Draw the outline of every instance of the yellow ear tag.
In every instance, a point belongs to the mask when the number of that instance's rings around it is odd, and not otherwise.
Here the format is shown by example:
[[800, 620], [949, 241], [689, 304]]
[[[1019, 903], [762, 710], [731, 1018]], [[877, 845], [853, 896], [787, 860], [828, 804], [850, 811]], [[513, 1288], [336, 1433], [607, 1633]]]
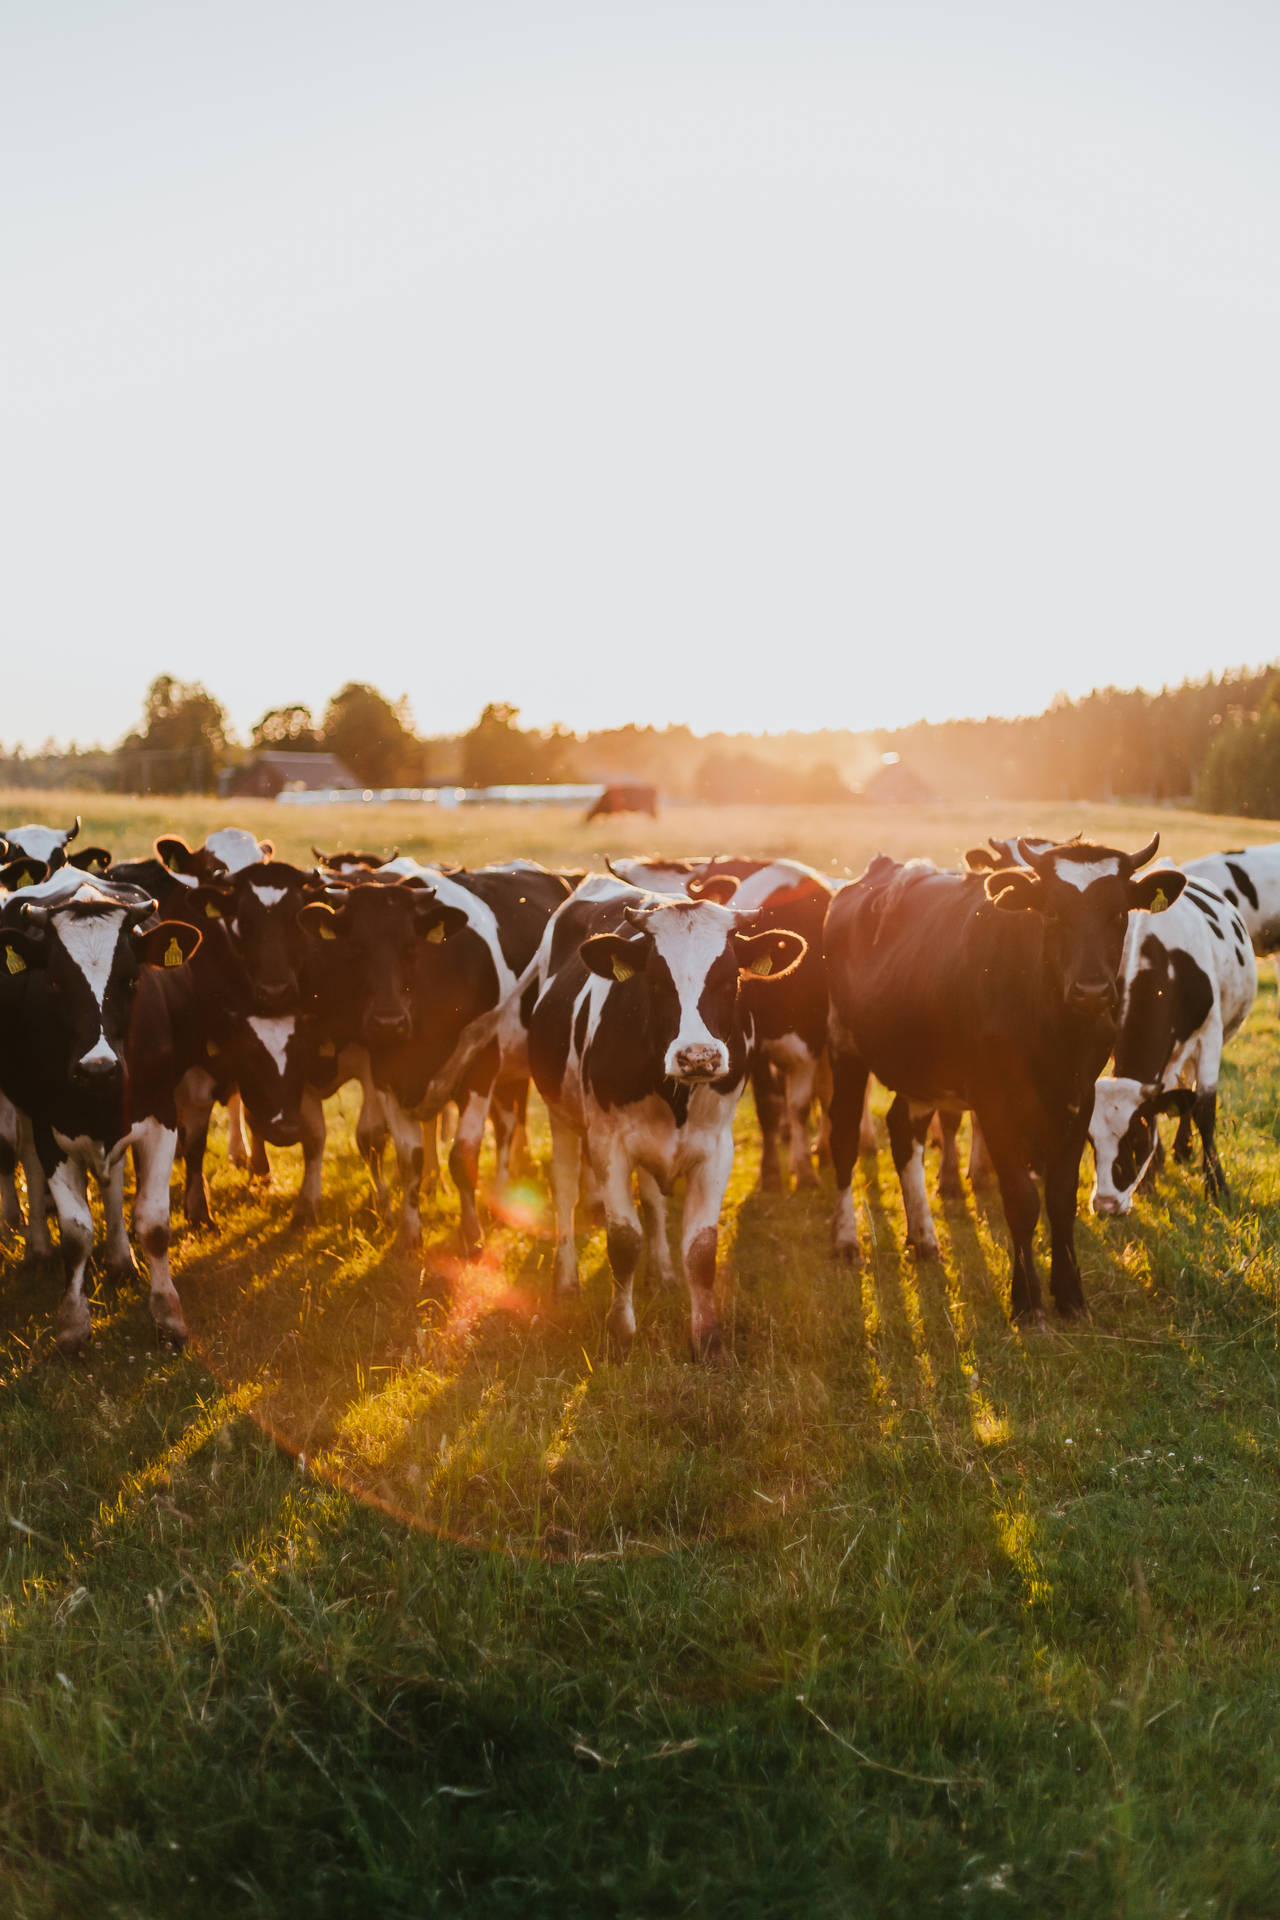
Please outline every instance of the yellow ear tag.
[[319, 926], [319, 933], [321, 938], [327, 941], [332, 941], [336, 940], [338, 936], [332, 927], [323, 920]]
[[179, 966], [184, 963], [184, 955], [182, 947], [175, 934], [171, 939], [164, 956], [164, 964], [166, 968]]
[[765, 954], [750, 963], [748, 970], [752, 974], [760, 976], [769, 976], [773, 970], [773, 961], [771, 955]]
[[219, 907], [213, 901], [207, 901], [205, 905], [205, 915], [208, 919], [215, 920], [220, 920], [223, 916]]
[[1153, 899], [1149, 910], [1155, 912], [1166, 910], [1170, 903], [1162, 888], [1157, 891]]
[[11, 975], [15, 975], [27, 969], [27, 963], [14, 947], [6, 947], [6, 966]]
[[217, 1044], [213, 1039], [209, 1039], [206, 1044], [206, 1051], [208, 1056], [212, 1058], [217, 1056], [220, 1050]]
[[636, 969], [621, 957], [615, 954], [612, 963], [612, 968], [615, 980], [621, 983], [628, 981], [634, 976]]
[[33, 875], [29, 870], [23, 869], [16, 879], [14, 885], [17, 890], [28, 886], [33, 883]]
[[428, 942], [434, 944], [441, 944], [445, 938], [445, 931], [443, 922], [435, 922], [427, 932], [425, 937]]

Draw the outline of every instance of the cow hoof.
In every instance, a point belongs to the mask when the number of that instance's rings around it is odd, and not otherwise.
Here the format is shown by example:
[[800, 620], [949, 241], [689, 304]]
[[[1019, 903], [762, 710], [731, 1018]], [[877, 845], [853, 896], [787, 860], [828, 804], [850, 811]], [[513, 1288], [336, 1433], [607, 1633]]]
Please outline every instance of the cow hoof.
[[781, 1192], [783, 1187], [782, 1177], [780, 1171], [772, 1168], [768, 1172], [762, 1167], [757, 1184], [757, 1191], [762, 1194], [771, 1194]]
[[797, 1192], [802, 1189], [813, 1190], [818, 1189], [821, 1183], [815, 1169], [811, 1163], [807, 1161], [798, 1166], [795, 1173], [795, 1188]]
[[1043, 1309], [1039, 1307], [1014, 1311], [1011, 1317], [1013, 1326], [1021, 1332], [1044, 1332], [1048, 1330], [1048, 1323]]
[[912, 1254], [918, 1262], [936, 1262], [940, 1260], [940, 1249], [936, 1238], [918, 1240], [910, 1240], [906, 1242], [907, 1251]]
[[834, 1242], [832, 1248], [833, 1257], [837, 1262], [850, 1267], [860, 1267], [863, 1263], [863, 1253], [859, 1242]]
[[153, 1314], [158, 1338], [180, 1350], [186, 1347], [190, 1338], [189, 1330], [180, 1311], [167, 1310], [162, 1317], [160, 1313]]
[[634, 1336], [634, 1325], [611, 1317], [606, 1320], [605, 1337], [605, 1355], [608, 1360], [620, 1363], [628, 1358]]
[[1087, 1303], [1081, 1301], [1064, 1305], [1057, 1303], [1057, 1310], [1059, 1318], [1068, 1323], [1082, 1324], [1091, 1322], [1092, 1316]]
[[108, 1264], [104, 1270], [104, 1280], [113, 1287], [131, 1283], [137, 1279], [138, 1275], [136, 1266], [131, 1256], [125, 1260]]
[[965, 1196], [965, 1190], [959, 1175], [939, 1176], [937, 1184], [938, 1197], [942, 1200], [952, 1202], [962, 1201]]
[[58, 1352], [65, 1357], [74, 1358], [83, 1352], [88, 1343], [91, 1329], [87, 1311], [82, 1321], [60, 1321], [55, 1337], [55, 1344]]
[[318, 1206], [314, 1200], [298, 1198], [291, 1211], [291, 1223], [296, 1227], [304, 1228], [317, 1225], [319, 1217]]
[[719, 1328], [713, 1327], [694, 1335], [691, 1343], [693, 1360], [697, 1363], [720, 1368], [729, 1368], [733, 1363], [733, 1356], [725, 1346]]

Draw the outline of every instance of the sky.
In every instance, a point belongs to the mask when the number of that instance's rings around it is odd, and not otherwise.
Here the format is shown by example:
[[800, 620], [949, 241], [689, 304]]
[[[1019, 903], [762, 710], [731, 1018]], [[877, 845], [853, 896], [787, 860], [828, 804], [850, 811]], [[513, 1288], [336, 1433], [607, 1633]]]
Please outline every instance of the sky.
[[324, 702], [352, 678], [407, 697], [420, 732], [463, 731], [491, 699], [513, 703], [532, 726], [686, 722], [698, 731], [891, 726], [922, 717], [1039, 711], [1060, 691], [1165, 683], [1280, 655], [1276, 464], [1280, 453], [1280, 9], [1260, 3], [794, 0], [554, 2], [9, 0], [0, 11], [0, 546], [1, 742], [114, 741], [136, 722], [155, 674], [204, 682], [242, 736], [269, 706]]

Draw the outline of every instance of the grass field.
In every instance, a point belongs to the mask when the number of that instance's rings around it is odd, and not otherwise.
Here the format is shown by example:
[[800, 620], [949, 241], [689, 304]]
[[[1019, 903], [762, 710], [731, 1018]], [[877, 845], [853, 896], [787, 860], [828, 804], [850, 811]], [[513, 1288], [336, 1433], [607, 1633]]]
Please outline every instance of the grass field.
[[[336, 1103], [321, 1225], [299, 1232], [288, 1221], [301, 1156], [276, 1153], [274, 1189], [253, 1192], [214, 1146], [215, 1235], [176, 1234], [174, 1272], [195, 1337], [182, 1357], [155, 1346], [143, 1286], [98, 1299], [89, 1356], [67, 1365], [50, 1351], [58, 1277], [4, 1260], [0, 1418], [6, 1558], [0, 1597], [0, 1912], [22, 1919], [212, 1915], [1262, 1915], [1280, 1911], [1280, 1177], [1280, 1038], [1270, 967], [1253, 1018], [1227, 1055], [1219, 1142], [1234, 1199], [1212, 1210], [1195, 1172], [1172, 1168], [1126, 1221], [1081, 1220], [1078, 1241], [1092, 1325], [1021, 1336], [1006, 1322], [1007, 1256], [998, 1204], [938, 1207], [943, 1261], [919, 1268], [901, 1253], [901, 1206], [888, 1155], [856, 1180], [873, 1254], [859, 1275], [828, 1260], [829, 1195], [756, 1196], [758, 1143], [745, 1107], [722, 1241], [721, 1295], [733, 1369], [692, 1367], [681, 1296], [638, 1291], [639, 1333], [626, 1366], [603, 1363], [604, 1236], [585, 1242], [583, 1302], [551, 1301], [543, 1177], [520, 1189], [476, 1263], [456, 1260], [452, 1191], [427, 1208], [423, 1252], [409, 1258], [368, 1206], [349, 1092]], [[551, 810], [424, 816], [408, 809], [293, 810], [6, 795], [5, 820], [85, 815], [84, 838], [136, 853], [169, 825], [192, 836], [233, 819], [274, 837], [282, 854], [352, 843], [475, 861], [521, 854], [572, 865], [631, 850], [790, 852], [840, 876], [878, 849], [948, 859], [989, 831], [1085, 832], [1134, 848], [1158, 825], [1174, 857], [1278, 836], [1276, 827], [1153, 810], [690, 810], [584, 826]]]

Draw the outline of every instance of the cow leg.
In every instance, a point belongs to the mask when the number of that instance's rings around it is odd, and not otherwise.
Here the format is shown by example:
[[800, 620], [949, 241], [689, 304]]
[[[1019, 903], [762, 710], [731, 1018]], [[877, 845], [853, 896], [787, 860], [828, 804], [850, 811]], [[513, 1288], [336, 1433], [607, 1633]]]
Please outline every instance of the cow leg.
[[[183, 1077], [175, 1093], [175, 1109], [179, 1134], [180, 1150], [184, 1163], [183, 1207], [187, 1223], [197, 1230], [212, 1229], [213, 1221], [204, 1171], [208, 1132], [214, 1101], [214, 1083], [208, 1074], [196, 1069]], [[239, 1095], [233, 1095], [237, 1112], [240, 1106]]]
[[758, 1187], [761, 1192], [779, 1191], [783, 1185], [779, 1148], [783, 1111], [783, 1099], [777, 1071], [767, 1056], [757, 1053], [752, 1056], [750, 1074], [753, 1096], [762, 1139], [761, 1161]]
[[54, 1251], [48, 1222], [51, 1199], [44, 1168], [37, 1151], [31, 1127], [26, 1117], [19, 1115], [18, 1150], [26, 1179], [27, 1199], [27, 1221], [24, 1255], [25, 1259], [38, 1259], [50, 1257]]
[[411, 1247], [417, 1245], [421, 1234], [420, 1192], [423, 1161], [422, 1130], [417, 1118], [407, 1114], [394, 1093], [384, 1092], [383, 1099], [389, 1127], [396, 1152], [401, 1188], [401, 1196], [398, 1238]]
[[991, 1187], [996, 1182], [996, 1174], [981, 1126], [975, 1114], [971, 1114], [971, 1140], [968, 1167], [968, 1177], [971, 1188], [975, 1191]]
[[859, 1125], [858, 1154], [875, 1158], [880, 1148], [870, 1104], [869, 1074], [863, 1098]]
[[178, 1131], [153, 1118], [141, 1123], [135, 1132], [134, 1153], [137, 1187], [134, 1209], [134, 1226], [148, 1264], [150, 1284], [150, 1310], [158, 1331], [181, 1347], [190, 1338], [181, 1303], [170, 1276], [170, 1183], [178, 1138]]
[[125, 1225], [123, 1208], [125, 1172], [125, 1156], [122, 1152], [109, 1168], [106, 1179], [101, 1184], [106, 1229], [105, 1248], [107, 1277], [117, 1282], [136, 1278], [137, 1270]]
[[1206, 1088], [1198, 1086], [1192, 1111], [1192, 1117], [1201, 1138], [1206, 1189], [1211, 1199], [1220, 1200], [1229, 1197], [1229, 1187], [1215, 1146], [1216, 1108], [1216, 1085]]
[[440, 1112], [431, 1112], [422, 1116], [420, 1122], [423, 1157], [423, 1187], [428, 1195], [434, 1195], [439, 1189], [441, 1177], [439, 1153]]
[[1088, 1317], [1074, 1242], [1080, 1164], [1087, 1136], [1087, 1115], [1085, 1131], [1072, 1133], [1048, 1158], [1045, 1170], [1045, 1201], [1051, 1236], [1050, 1288], [1058, 1313], [1066, 1318]]
[[615, 1142], [610, 1146], [608, 1162], [602, 1171], [602, 1186], [605, 1210], [607, 1251], [612, 1275], [612, 1297], [606, 1320], [606, 1348], [610, 1359], [619, 1360], [626, 1358], [635, 1332], [633, 1284], [643, 1242], [639, 1219], [632, 1194], [631, 1166], [621, 1143]]
[[938, 1197], [948, 1200], [958, 1200], [964, 1197], [957, 1144], [957, 1135], [961, 1116], [958, 1111], [939, 1111], [937, 1115], [937, 1128], [941, 1154], [937, 1184]]
[[311, 1224], [317, 1221], [322, 1190], [322, 1172], [326, 1133], [326, 1124], [322, 1099], [313, 1087], [304, 1087], [300, 1100], [301, 1138], [304, 1160], [303, 1176], [293, 1208], [293, 1219], [299, 1224]]
[[990, 1122], [984, 1122], [984, 1131], [1000, 1188], [1003, 1207], [1011, 1238], [1012, 1265], [1011, 1284], [1011, 1315], [1015, 1322], [1038, 1321], [1043, 1319], [1041, 1288], [1033, 1251], [1033, 1236], [1039, 1213], [1039, 1196], [1026, 1164], [1025, 1149], [1017, 1138], [1007, 1140], [993, 1132]]
[[574, 1218], [581, 1168], [581, 1136], [553, 1112], [550, 1117], [552, 1142], [551, 1183], [556, 1222], [556, 1242], [554, 1260], [556, 1293], [576, 1293], [580, 1291], [574, 1225]]
[[938, 1258], [939, 1249], [924, 1180], [924, 1141], [932, 1116], [932, 1109], [920, 1109], [914, 1114], [906, 1096], [898, 1093], [890, 1106], [887, 1122], [891, 1150], [901, 1189], [907, 1224], [906, 1245], [919, 1259], [933, 1260]]
[[1192, 1113], [1184, 1113], [1179, 1116], [1172, 1149], [1174, 1161], [1185, 1164], [1190, 1162], [1193, 1156], [1194, 1137]]
[[509, 1187], [512, 1181], [531, 1170], [527, 1146], [527, 1118], [528, 1078], [500, 1081], [495, 1087], [491, 1103], [496, 1149], [496, 1179], [499, 1190]]
[[82, 1350], [90, 1337], [91, 1317], [84, 1289], [86, 1267], [93, 1246], [94, 1230], [87, 1194], [85, 1168], [79, 1161], [68, 1158], [58, 1161], [49, 1174], [49, 1188], [57, 1213], [66, 1287], [57, 1318], [56, 1345], [62, 1353], [72, 1355]]
[[674, 1286], [675, 1280], [668, 1233], [666, 1198], [653, 1175], [643, 1168], [637, 1174], [639, 1209], [644, 1231], [648, 1277], [655, 1286], [664, 1289]]
[[732, 1169], [733, 1141], [727, 1128], [717, 1139], [703, 1159], [688, 1174], [681, 1237], [683, 1261], [690, 1299], [692, 1352], [695, 1360], [714, 1361], [723, 1358], [723, 1347], [714, 1296], [719, 1221], [724, 1195]]
[[[351, 1073], [359, 1079], [361, 1090], [361, 1105], [356, 1124], [357, 1147], [368, 1169], [374, 1192], [376, 1206], [380, 1212], [386, 1202], [387, 1192], [383, 1166], [383, 1158], [388, 1139], [388, 1124], [384, 1099], [373, 1080], [371, 1060], [366, 1048], [351, 1048]], [[345, 1058], [340, 1064], [348, 1064]]]
[[481, 1251], [483, 1239], [476, 1206], [479, 1157], [489, 1110], [491, 1085], [472, 1088], [465, 1096], [460, 1112], [458, 1127], [450, 1153], [449, 1168], [460, 1197], [460, 1242], [465, 1257], [472, 1257]]
[[270, 1185], [271, 1179], [271, 1168], [264, 1141], [260, 1135], [255, 1132], [251, 1124], [245, 1121], [251, 1145], [249, 1164], [250, 1179], [254, 1182]]
[[832, 1052], [833, 1087], [830, 1110], [831, 1128], [831, 1147], [836, 1189], [836, 1205], [832, 1223], [833, 1250], [837, 1258], [851, 1262], [860, 1261], [862, 1256], [856, 1214], [851, 1191], [852, 1175], [858, 1151], [862, 1115], [867, 1094], [868, 1068], [856, 1054]]
[[18, 1159], [19, 1117], [17, 1111], [4, 1096], [0, 1094], [0, 1223], [12, 1230], [20, 1230], [25, 1223], [15, 1180]]
[[228, 1159], [231, 1164], [243, 1170], [249, 1167], [249, 1153], [244, 1136], [242, 1103], [238, 1092], [233, 1091], [227, 1100], [228, 1132]]
[[796, 1188], [819, 1186], [810, 1141], [810, 1116], [815, 1089], [816, 1063], [811, 1055], [793, 1063], [784, 1076], [785, 1098], [790, 1117], [790, 1150], [793, 1181]]

